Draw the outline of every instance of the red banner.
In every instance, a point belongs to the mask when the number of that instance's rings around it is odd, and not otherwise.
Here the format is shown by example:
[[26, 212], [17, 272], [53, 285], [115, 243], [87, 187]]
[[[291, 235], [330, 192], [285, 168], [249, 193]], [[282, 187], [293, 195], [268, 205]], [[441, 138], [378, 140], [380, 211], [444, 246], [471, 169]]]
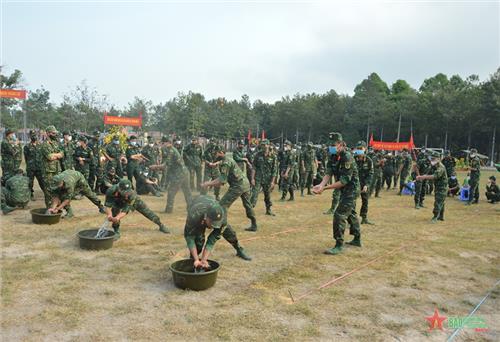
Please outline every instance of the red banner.
[[4, 98], [21, 99], [26, 99], [26, 94], [27, 94], [26, 90], [3, 89], [2, 89], [0, 89], [0, 98]]
[[413, 135], [411, 135], [410, 140], [409, 142], [392, 142], [374, 141], [373, 138], [373, 133], [370, 137], [369, 146], [370, 146], [375, 150], [387, 150], [394, 151], [401, 150], [405, 148], [409, 150], [416, 148], [415, 147], [413, 139]]
[[131, 126], [142, 127], [142, 116], [140, 113], [139, 117], [128, 117], [110, 116], [105, 114], [104, 117], [104, 124], [107, 125], [112, 125]]

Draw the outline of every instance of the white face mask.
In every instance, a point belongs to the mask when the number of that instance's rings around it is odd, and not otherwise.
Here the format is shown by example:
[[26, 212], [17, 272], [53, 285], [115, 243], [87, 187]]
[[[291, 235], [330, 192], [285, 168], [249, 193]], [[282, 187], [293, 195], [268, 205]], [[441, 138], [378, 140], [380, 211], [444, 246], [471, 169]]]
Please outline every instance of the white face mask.
[[148, 172], [145, 172], [144, 175], [145, 176], [147, 177], [149, 174]]
[[436, 165], [438, 162], [438, 160], [431, 160], [431, 162], [430, 162], [432, 166]]
[[137, 144], [137, 142], [136, 141], [132, 141], [129, 143], [133, 146], [136, 146]]
[[250, 149], [252, 152], [255, 151], [255, 147], [251, 147]]
[[149, 146], [152, 147], [155, 145], [151, 143], [150, 142]]

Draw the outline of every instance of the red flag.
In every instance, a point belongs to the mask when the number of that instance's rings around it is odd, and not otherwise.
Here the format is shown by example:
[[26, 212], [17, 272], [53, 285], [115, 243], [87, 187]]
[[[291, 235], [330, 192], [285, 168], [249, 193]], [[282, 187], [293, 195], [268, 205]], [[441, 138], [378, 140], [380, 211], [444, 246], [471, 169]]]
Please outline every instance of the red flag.
[[409, 144], [410, 149], [414, 149], [415, 148], [413, 136], [413, 133], [411, 133]]
[[369, 142], [369, 146], [372, 146], [373, 144], [373, 133], [371, 133]]
[[252, 135], [251, 137], [251, 131], [249, 128], [247, 138], [248, 139], [248, 143], [250, 143]]
[[265, 132], [266, 131], [262, 130], [262, 140], [266, 139], [265, 138]]

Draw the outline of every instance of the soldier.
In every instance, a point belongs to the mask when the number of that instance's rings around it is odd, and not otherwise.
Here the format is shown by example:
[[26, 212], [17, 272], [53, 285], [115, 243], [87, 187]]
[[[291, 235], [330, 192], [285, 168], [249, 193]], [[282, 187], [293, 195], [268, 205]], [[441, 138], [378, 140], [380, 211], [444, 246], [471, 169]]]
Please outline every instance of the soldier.
[[70, 218], [74, 216], [71, 206], [71, 200], [76, 195], [81, 193], [91, 201], [95, 205], [98, 207], [100, 213], [105, 213], [105, 208], [90, 187], [86, 177], [78, 171], [74, 170], [66, 170], [54, 176], [48, 188], [52, 201], [50, 208], [48, 210], [49, 213], [55, 213], [59, 212], [64, 208], [66, 212], [65, 218]]
[[159, 231], [167, 234], [170, 233], [169, 229], [161, 222], [159, 217], [153, 212], [147, 206], [132, 188], [132, 183], [127, 179], [123, 179], [117, 184], [112, 186], [107, 192], [105, 202], [107, 218], [112, 224], [115, 234], [115, 239], [120, 239], [120, 224], [122, 219], [131, 211], [136, 210], [151, 221], [159, 226]]
[[380, 191], [383, 186], [383, 170], [385, 161], [384, 157], [385, 153], [386, 152], [382, 150], [377, 153], [374, 152], [372, 160], [374, 165], [374, 175], [372, 181], [372, 183], [370, 189], [370, 197], [372, 194], [374, 190], [375, 192], [375, 197], [380, 197], [379, 192], [380, 194]]
[[129, 139], [129, 144], [126, 151], [127, 165], [127, 175], [128, 179], [131, 183], [135, 177], [136, 183], [138, 177], [139, 169], [139, 165], [144, 162], [145, 158], [141, 153], [141, 150], [137, 142], [137, 137], [133, 134]]
[[283, 165], [284, 169], [282, 172], [283, 185], [282, 188], [282, 195], [280, 201], [284, 201], [286, 199], [287, 193], [290, 193], [289, 201], [294, 201], [294, 192], [298, 178], [298, 156], [295, 149], [292, 148], [291, 142], [287, 140], [285, 143], [285, 151]]
[[26, 173], [29, 180], [29, 186], [31, 193], [31, 199], [34, 200], [34, 191], [33, 188], [34, 180], [35, 176], [40, 187], [43, 192], [44, 190], [43, 177], [42, 173], [41, 162], [40, 145], [38, 141], [38, 137], [36, 132], [32, 130], [30, 133], [30, 143], [26, 144], [23, 149], [26, 165]]
[[102, 194], [106, 194], [107, 190], [113, 186], [113, 185], [118, 184], [121, 179], [117, 174], [115, 168], [112, 166], [108, 166], [105, 174], [101, 183], [100, 188]]
[[245, 156], [247, 160], [248, 163], [246, 165], [246, 172], [247, 178], [249, 181], [250, 182], [252, 178], [252, 174], [253, 162], [254, 157], [257, 152], [257, 150], [254, 144], [252, 144], [254, 143], [250, 144]]
[[384, 185], [384, 181], [387, 186], [387, 190], [391, 189], [391, 185], [393, 180], [395, 168], [395, 163], [394, 156], [390, 152], [385, 156], [385, 160], [383, 170], [383, 177], [384, 179], [383, 183]]
[[63, 134], [62, 148], [64, 155], [64, 157], [65, 158], [61, 159], [61, 167], [62, 171], [67, 170], [73, 169], [74, 167], [74, 156], [75, 146], [73, 140], [72, 142], [72, 137], [69, 131], [64, 131]]
[[144, 166], [140, 169], [139, 173], [139, 177], [137, 180], [137, 195], [144, 195], [151, 194], [157, 197], [162, 197], [160, 192], [157, 178], [153, 177], [149, 168]]
[[[152, 136], [148, 136], [147, 138], [147, 142], [142, 149], [141, 153], [144, 157], [144, 165], [142, 166], [145, 166], [149, 168], [150, 166], [157, 165], [158, 153], [157, 153], [153, 138]], [[144, 168], [140, 167], [139, 172]]]
[[479, 198], [479, 192], [480, 170], [481, 166], [479, 157], [477, 155], [477, 150], [473, 148], [470, 151], [470, 168], [469, 166], [470, 173], [470, 177], [469, 184], [470, 188], [469, 193], [469, 199], [466, 203], [466, 205], [470, 205], [472, 203], [477, 205]]
[[369, 189], [372, 179], [374, 173], [374, 169], [372, 160], [365, 154], [366, 147], [366, 143], [363, 141], [359, 141], [355, 150], [353, 151], [356, 162], [359, 175], [359, 179], [361, 192], [362, 207], [361, 205], [360, 215], [362, 219], [360, 224], [367, 224], [372, 225], [374, 224], [367, 219], [368, 207]]
[[259, 147], [259, 150], [253, 159], [253, 169], [251, 182], [252, 188], [252, 197], [251, 202], [253, 207], [255, 208], [261, 187], [264, 193], [264, 200], [266, 208], [266, 215], [275, 216], [271, 209], [272, 205], [271, 194], [274, 188], [276, 179], [278, 172], [278, 167], [277, 156], [271, 151], [268, 140], [262, 140]]
[[162, 166], [162, 176], [160, 182], [160, 187], [162, 191], [165, 191], [168, 187], [169, 182], [168, 179], [168, 171], [166, 167], [164, 162], [167, 158], [169, 151], [166, 146], [165, 147], [167, 141], [169, 140], [168, 137], [164, 136], [161, 139], [160, 154]]
[[435, 223], [439, 220], [444, 221], [445, 200], [447, 195], [448, 189], [448, 177], [446, 173], [446, 169], [440, 161], [440, 154], [437, 152], [431, 152], [430, 161], [432, 174], [428, 175], [426, 174], [417, 176], [417, 181], [433, 180], [435, 187], [435, 199], [433, 213], [433, 217], [430, 223]]
[[486, 186], [486, 190], [485, 195], [489, 203], [493, 204], [497, 202], [500, 202], [500, 189], [498, 185], [496, 183], [496, 178], [495, 176], [491, 176], [490, 175], [488, 184]]
[[[220, 239], [221, 235], [234, 247], [237, 253], [236, 255], [244, 260], [250, 261], [251, 257], [246, 254], [244, 250], [239, 244], [236, 233], [227, 222], [227, 211], [214, 199], [208, 196], [201, 195], [195, 199], [188, 211], [184, 232], [185, 239], [196, 269], [209, 267], [208, 259], [213, 250], [215, 243]], [[207, 236], [205, 244], [205, 233], [206, 229], [212, 229], [212, 232]]]
[[184, 164], [182, 157], [177, 149], [174, 147], [171, 139], [167, 139], [165, 143], [166, 151], [166, 156], [163, 162], [168, 172], [169, 182], [167, 198], [167, 202], [165, 210], [166, 213], [172, 213], [173, 211], [175, 196], [181, 187], [186, 202], [186, 206], [189, 207], [192, 198], [189, 183], [189, 174], [187, 169]]
[[307, 188], [307, 195], [312, 195], [311, 188], [313, 181], [314, 176], [315, 178], [315, 171], [318, 166], [318, 162], [316, 158], [316, 152], [314, 146], [312, 142], [308, 142], [307, 146], [305, 148], [302, 153], [301, 166], [304, 171], [303, 180], [301, 183], [301, 196], [303, 196], [304, 188]]
[[442, 159], [442, 163], [445, 167], [446, 168], [447, 174], [450, 178], [455, 172], [455, 168], [456, 164], [455, 158], [452, 157], [450, 152], [448, 149], [444, 154], [444, 158]]
[[394, 180], [393, 184], [393, 188], [397, 189], [398, 181], [400, 179], [400, 175], [402, 162], [402, 154], [399, 152], [395, 152], [394, 163], [394, 175], [393, 180]]
[[[186, 165], [190, 173], [190, 185], [191, 189], [195, 189], [200, 192], [200, 186], [202, 182], [202, 174], [203, 154], [204, 154], [202, 146], [201, 146], [197, 137], [191, 137], [191, 143], [185, 147], [183, 157]], [[196, 182], [194, 181], [196, 176]]]
[[400, 168], [400, 172], [399, 170], [400, 177], [399, 190], [398, 195], [402, 195], [402, 191], [406, 186], [410, 172], [412, 164], [412, 160], [406, 148], [403, 148], [401, 155]]
[[251, 220], [251, 226], [245, 229], [245, 230], [254, 232], [257, 231], [257, 224], [251, 200], [250, 184], [244, 174], [233, 159], [226, 155], [223, 147], [219, 145], [214, 149], [216, 159], [219, 164], [220, 176], [216, 179], [201, 184], [204, 189], [213, 186], [221, 186], [228, 183], [229, 188], [220, 201], [220, 205], [227, 210], [237, 198], [241, 198], [243, 206], [245, 209], [247, 218]]
[[418, 176], [425, 175], [430, 171], [431, 166], [428, 158], [426, 154], [426, 150], [422, 149], [417, 158], [417, 161], [415, 166], [415, 170], [417, 178], [415, 185], [415, 196], [414, 194], [415, 209], [419, 209], [424, 207], [423, 204], [425, 197], [426, 182], [425, 177], [418, 181]]
[[120, 145], [120, 141], [118, 136], [113, 136], [111, 143], [106, 146], [103, 152], [103, 154], [107, 160], [106, 169], [113, 167], [115, 170], [116, 174], [119, 178], [123, 178], [123, 173], [122, 162], [124, 158], [122, 149]]
[[99, 141], [100, 133], [97, 129], [93, 135], [88, 142], [88, 146], [92, 151], [93, 157], [89, 165], [89, 175], [88, 182], [92, 190], [97, 192], [102, 179], [102, 170], [100, 160], [100, 145]]
[[15, 174], [7, 179], [4, 187], [1, 188], [1, 209], [4, 215], [8, 214], [18, 208], [24, 208], [28, 205], [30, 198], [31, 194], [29, 184], [29, 178], [25, 176], [23, 169], [18, 169]]
[[[75, 166], [75, 170], [79, 172], [89, 181], [90, 179], [90, 168], [93, 162], [94, 157], [93, 152], [91, 148], [87, 146], [87, 142], [88, 142], [87, 138], [82, 135], [78, 139], [78, 145], [75, 150], [74, 153]], [[91, 186], [90, 182], [88, 186]]]
[[234, 151], [232, 155], [234, 160], [242, 171], [245, 172], [247, 167], [246, 166], [249, 162], [245, 152], [244, 150], [245, 144], [243, 140], [238, 141], [238, 142], [236, 150]]
[[454, 171], [453, 174], [449, 177], [448, 182], [448, 196], [454, 197], [455, 196], [459, 193], [460, 189], [460, 186], [456, 176], [456, 174]]
[[[204, 157], [203, 159], [205, 164], [204, 173], [204, 182], [217, 179], [220, 175], [219, 169], [218, 167], [219, 163], [215, 159], [215, 150], [219, 147], [215, 139], [210, 139], [208, 143], [204, 152]], [[220, 192], [220, 185], [214, 187], [214, 193], [216, 200], [219, 200]], [[202, 187], [200, 194], [207, 194], [208, 189]]]
[[1, 155], [2, 159], [1, 163], [2, 167], [2, 185], [4, 185], [7, 179], [15, 174], [20, 167], [22, 160], [22, 149], [14, 131], [8, 128], [5, 133], [5, 138], [1, 144]]
[[[356, 205], [356, 199], [359, 193], [359, 183], [357, 166], [346, 146], [340, 133], [333, 132], [329, 134], [330, 139], [335, 146], [335, 150], [331, 151], [337, 155], [332, 159], [336, 159], [334, 163], [329, 162], [326, 174], [321, 183], [313, 188], [313, 192], [320, 194], [326, 189], [340, 189], [340, 194], [339, 205], [335, 212], [333, 222], [333, 234], [336, 241], [335, 247], [325, 251], [325, 254], [334, 255], [341, 253], [343, 249], [343, 237], [346, 223], [349, 222], [351, 235], [354, 235], [354, 239], [346, 244], [354, 246], [361, 247], [361, 237], [360, 226], [355, 209]], [[326, 185], [333, 175], [336, 181], [329, 185]]]
[[53, 177], [61, 172], [60, 160], [64, 157], [64, 154], [57, 138], [58, 133], [56, 129], [52, 124], [45, 129], [48, 139], [40, 146], [40, 150], [43, 180], [44, 188], [45, 204], [48, 209], [52, 203], [51, 193], [48, 188], [51, 186]]

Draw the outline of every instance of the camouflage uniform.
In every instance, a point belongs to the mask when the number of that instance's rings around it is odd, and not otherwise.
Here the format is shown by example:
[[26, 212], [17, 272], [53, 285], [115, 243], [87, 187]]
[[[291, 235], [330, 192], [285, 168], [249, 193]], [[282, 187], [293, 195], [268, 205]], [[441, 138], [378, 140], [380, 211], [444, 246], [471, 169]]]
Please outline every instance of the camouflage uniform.
[[237, 164], [240, 169], [244, 172], [246, 171], [246, 162], [242, 159], [246, 157], [245, 155], [244, 146], [238, 146], [238, 147], [234, 152], [233, 150], [232, 156], [234, 160]]
[[[114, 167], [116, 172], [116, 175], [120, 178], [124, 177], [123, 176], [123, 170], [121, 162], [121, 158], [123, 154], [123, 152], [121, 146], [112, 142], [105, 147], [105, 151], [106, 155], [113, 159], [112, 160], [108, 160], [106, 164], [106, 172], [110, 167]], [[119, 140], [115, 140], [113, 141], [118, 141], [119, 143]]]
[[266, 156], [265, 151], [259, 151], [253, 159], [253, 168], [255, 172], [254, 178], [255, 184], [252, 190], [252, 206], [255, 207], [257, 203], [259, 193], [261, 188], [262, 188], [264, 195], [264, 200], [266, 208], [266, 214], [272, 215], [271, 209], [272, 205], [271, 196], [271, 187], [276, 179], [278, 174], [278, 165], [277, 156], [271, 150]]
[[89, 168], [89, 175], [88, 182], [91, 188], [92, 189], [97, 191], [102, 180], [103, 172], [100, 161], [100, 153], [99, 136], [99, 132], [94, 132], [94, 137], [89, 141], [88, 146], [92, 151], [93, 157], [90, 163]]
[[412, 158], [407, 154], [403, 154], [401, 158], [401, 163], [400, 182], [399, 186], [400, 188], [399, 193], [401, 194], [404, 187], [405, 187], [409, 177], [412, 164]]
[[140, 161], [135, 159], [130, 158], [132, 155], [141, 154], [141, 149], [139, 146], [135, 145], [129, 144], [126, 150], [127, 166], [127, 176], [129, 181], [132, 182], [135, 177], [136, 183], [138, 177]]
[[74, 169], [75, 165], [74, 161], [75, 145], [72, 141], [64, 141], [62, 144], [62, 150], [64, 154], [64, 158], [62, 159], [61, 160], [61, 167], [62, 171], [67, 170]]
[[[414, 196], [415, 208], [423, 207], [423, 203], [425, 198], [425, 192], [427, 180], [415, 181], [415, 194]], [[429, 161], [425, 153], [421, 152], [418, 157], [416, 165], [419, 175], [427, 175], [430, 170], [431, 166]]]
[[218, 179], [223, 184], [228, 183], [230, 187], [218, 203], [227, 210], [237, 198], [241, 198], [243, 206], [246, 212], [246, 216], [251, 220], [251, 225], [248, 229], [253, 231], [257, 231], [257, 224], [251, 200], [250, 184], [247, 178], [233, 159], [226, 155], [221, 161], [219, 166], [220, 174]]
[[303, 194], [304, 188], [307, 188], [307, 194], [312, 195], [311, 191], [311, 187], [313, 182], [313, 178], [315, 177], [316, 162], [316, 152], [313, 147], [312, 143], [309, 143], [302, 153], [302, 158], [301, 162], [304, 169], [304, 176], [301, 183], [301, 194]]
[[[200, 192], [200, 186], [202, 182], [202, 172], [203, 154], [203, 149], [201, 145], [197, 143], [191, 143], [184, 148], [183, 157], [186, 165], [190, 173], [190, 185], [191, 189], [195, 189]], [[196, 183], [194, 181], [196, 175]]]
[[175, 197], [180, 188], [182, 190], [186, 202], [186, 206], [189, 207], [192, 198], [191, 195], [191, 191], [189, 185], [189, 173], [178, 150], [174, 146], [168, 147], [166, 152], [167, 154], [165, 159], [163, 162], [167, 169], [169, 180], [168, 192], [167, 197], [167, 202], [165, 212], [170, 213], [173, 211]]
[[[10, 177], [14, 175], [20, 167], [22, 160], [22, 146], [15, 141], [11, 139], [6, 139], [1, 142], [1, 155], [2, 159], [1, 163], [2, 169], [2, 184], [5, 184], [6, 180]], [[9, 130], [5, 133], [8, 134]]]
[[476, 156], [470, 159], [470, 177], [469, 184], [470, 188], [469, 193], [469, 197], [468, 204], [472, 203], [478, 203], [479, 197], [479, 190], [480, 172], [480, 168], [481, 166], [479, 157]]
[[[106, 194], [107, 190], [113, 186], [113, 185], [118, 184], [121, 179], [117, 174], [115, 169], [113, 168], [115, 167], [111, 167], [107, 168], [107, 171], [104, 176], [100, 186], [100, 190], [102, 194]], [[110, 172], [114, 170], [114, 173]]]
[[[284, 169], [282, 172], [282, 180], [283, 184], [282, 189], [282, 195], [281, 200], [285, 199], [288, 192], [290, 193], [290, 201], [294, 201], [294, 191], [296, 187], [298, 180], [298, 156], [295, 150], [289, 150], [285, 152], [283, 164]], [[288, 170], [287, 176], [285, 179], [285, 175]]]
[[382, 169], [384, 164], [383, 157], [381, 153], [374, 153], [372, 159], [374, 166], [374, 174], [370, 188], [370, 197], [372, 194], [374, 190], [375, 192], [375, 197], [379, 197], [379, 193], [383, 185]]
[[51, 192], [48, 189], [52, 183], [52, 179], [59, 173], [61, 172], [61, 167], [59, 159], [54, 160], [50, 160], [50, 155], [58, 153], [62, 153], [62, 148], [57, 140], [58, 139], [49, 139], [40, 145], [40, 154], [42, 162], [42, 171], [43, 179], [45, 200], [45, 204], [48, 209], [51, 206], [52, 200]]
[[[217, 179], [220, 175], [219, 168], [216, 166], [211, 168], [208, 164], [209, 162], [214, 163], [215, 159], [214, 152], [217, 147], [218, 149], [218, 144], [212, 139], [208, 143], [204, 152], [203, 159], [205, 162], [204, 174], [204, 178], [203, 178], [205, 182], [211, 180]], [[220, 193], [220, 186], [214, 186], [214, 194], [216, 199], [219, 199]], [[208, 189], [201, 189], [200, 193], [204, 195], [207, 194]]]
[[[74, 152], [75, 166], [75, 170], [81, 173], [89, 183], [90, 177], [90, 170], [91, 166], [94, 162], [94, 157], [93, 152], [91, 148], [87, 146], [83, 147], [84, 146], [78, 146]], [[80, 162], [79, 158], [84, 158], [83, 162]], [[91, 186], [91, 183], [88, 184]]]
[[31, 194], [29, 186], [29, 178], [21, 174], [15, 174], [9, 178], [6, 182], [5, 187], [1, 187], [1, 209], [4, 210], [8, 207], [17, 208], [15, 207], [25, 208], [29, 202]]
[[395, 171], [395, 161], [393, 156], [391, 155], [386, 155], [383, 170], [383, 176], [384, 180], [382, 184], [382, 188], [384, 183], [388, 186], [387, 187], [388, 191], [391, 187]]
[[394, 171], [393, 184], [393, 188], [396, 188], [400, 177], [400, 169], [402, 162], [403, 158], [401, 154], [397, 154], [394, 158]]
[[356, 162], [359, 175], [360, 189], [363, 189], [364, 186], [367, 186], [367, 192], [360, 192], [362, 203], [360, 211], [360, 216], [362, 219], [362, 223], [368, 223], [367, 219], [368, 207], [369, 194], [369, 190], [372, 180], [374, 172], [373, 161], [367, 156], [365, 156], [364, 159], [356, 158]]
[[160, 191], [158, 186], [154, 184], [151, 184], [147, 182], [148, 180], [153, 181], [156, 179], [150, 172], [150, 169], [146, 167], [141, 167], [139, 172], [139, 176], [137, 180], [136, 188], [137, 192], [138, 195], [142, 195], [153, 194], [154, 196], [161, 197]]
[[433, 180], [435, 187], [435, 196], [434, 207], [433, 211], [434, 219], [444, 220], [445, 200], [447, 196], [448, 188], [448, 177], [446, 171], [446, 169], [442, 163], [438, 162], [435, 166], [432, 167], [432, 170], [434, 178]]
[[43, 192], [44, 191], [44, 187], [42, 169], [42, 162], [40, 150], [40, 144], [37, 142], [30, 142], [29, 144], [25, 145], [23, 149], [26, 165], [26, 173], [29, 180], [29, 188], [33, 197], [34, 191], [33, 189], [34, 181], [35, 176], [40, 187]]
[[456, 162], [454, 158], [451, 155], [447, 154], [441, 161], [444, 166], [445, 166], [448, 177], [451, 177], [455, 172], [455, 168]]

